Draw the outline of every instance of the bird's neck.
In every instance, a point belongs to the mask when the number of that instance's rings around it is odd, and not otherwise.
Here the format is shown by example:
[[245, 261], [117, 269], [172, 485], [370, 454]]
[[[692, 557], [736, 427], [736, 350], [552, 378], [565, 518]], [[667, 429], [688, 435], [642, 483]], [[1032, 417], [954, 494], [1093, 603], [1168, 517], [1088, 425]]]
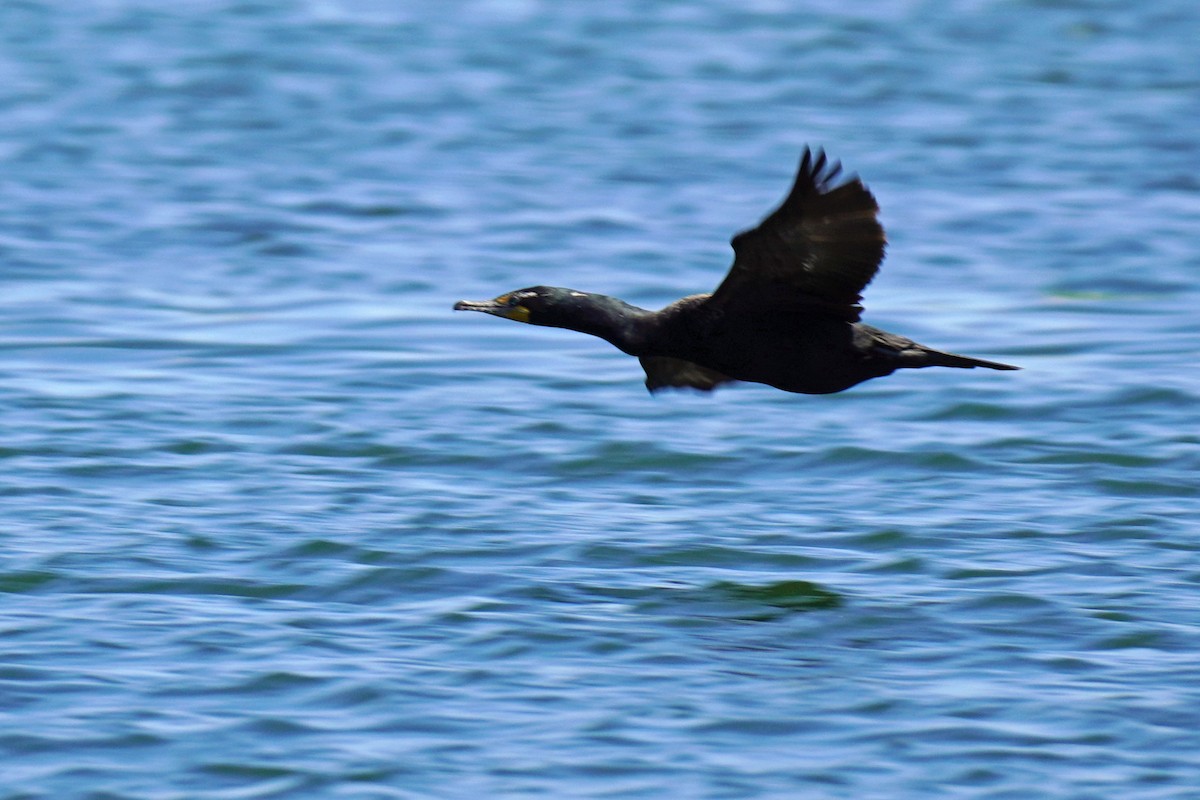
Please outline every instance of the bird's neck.
[[596, 294], [579, 293], [573, 300], [570, 313], [553, 326], [566, 328], [602, 338], [626, 353], [634, 356], [642, 354], [654, 324], [654, 313], [631, 305], [617, 298]]

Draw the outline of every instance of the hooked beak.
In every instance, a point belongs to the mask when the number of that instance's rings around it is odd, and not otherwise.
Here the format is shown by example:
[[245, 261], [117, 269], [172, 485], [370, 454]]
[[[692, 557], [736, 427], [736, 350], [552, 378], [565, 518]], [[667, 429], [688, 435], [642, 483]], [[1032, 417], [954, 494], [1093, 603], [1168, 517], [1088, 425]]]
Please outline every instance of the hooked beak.
[[506, 302], [506, 296], [494, 300], [482, 301], [457, 301], [453, 307], [454, 310], [477, 311], [522, 322], [529, 322], [530, 311], [522, 305], [511, 305]]
[[486, 301], [473, 301], [461, 300], [454, 304], [453, 309], [457, 311], [461, 310], [476, 311], [493, 314], [500, 314], [505, 308], [494, 300]]

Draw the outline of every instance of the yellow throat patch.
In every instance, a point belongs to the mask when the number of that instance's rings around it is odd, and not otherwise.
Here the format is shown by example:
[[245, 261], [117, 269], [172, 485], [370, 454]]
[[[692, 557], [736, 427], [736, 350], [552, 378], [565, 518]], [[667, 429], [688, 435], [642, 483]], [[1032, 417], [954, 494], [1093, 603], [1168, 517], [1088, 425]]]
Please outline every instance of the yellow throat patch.
[[[497, 315], [520, 322], [527, 323], [530, 321], [530, 312], [527, 307], [520, 305], [516, 305], [498, 311]], [[495, 298], [494, 302], [500, 305], [506, 305], [509, 301], [510, 295], [506, 294]]]

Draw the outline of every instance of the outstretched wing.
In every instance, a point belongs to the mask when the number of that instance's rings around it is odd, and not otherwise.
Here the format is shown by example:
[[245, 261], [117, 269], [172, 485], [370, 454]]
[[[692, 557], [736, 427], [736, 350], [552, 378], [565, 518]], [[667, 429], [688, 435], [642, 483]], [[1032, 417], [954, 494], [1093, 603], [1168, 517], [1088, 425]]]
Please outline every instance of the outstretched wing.
[[639, 359], [646, 373], [646, 385], [651, 394], [663, 388], [693, 388], [705, 391], [710, 391], [720, 384], [734, 381], [734, 379], [716, 371], [685, 360], [660, 356], [644, 356]]
[[805, 149], [793, 187], [781, 205], [755, 228], [739, 233], [731, 240], [736, 257], [727, 277], [712, 295], [709, 307], [732, 314], [793, 307], [816, 307], [853, 322], [859, 319], [861, 292], [877, 272], [884, 255], [886, 241], [883, 229], [877, 218], [878, 206], [870, 191], [854, 176], [836, 184], [841, 171], [841, 163], [828, 161], [823, 151]]

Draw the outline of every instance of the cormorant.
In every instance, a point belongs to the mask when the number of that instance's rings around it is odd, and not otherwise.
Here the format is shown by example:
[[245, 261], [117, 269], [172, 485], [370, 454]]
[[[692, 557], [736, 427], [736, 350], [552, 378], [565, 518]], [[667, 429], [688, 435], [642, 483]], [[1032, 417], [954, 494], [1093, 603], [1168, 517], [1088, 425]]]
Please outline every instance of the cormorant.
[[732, 381], [761, 382], [792, 393], [831, 394], [904, 368], [945, 367], [1014, 370], [1015, 366], [934, 350], [902, 336], [860, 323], [860, 294], [879, 269], [886, 242], [875, 198], [856, 175], [837, 183], [841, 165], [806, 147], [793, 187], [780, 206], [757, 226], [733, 237], [734, 262], [727, 276], [713, 293], [687, 296], [656, 312], [635, 307], [614, 297], [540, 285], [511, 292], [486, 302], [458, 301], [453, 309], [479, 311], [530, 324], [565, 328], [597, 336], [641, 360], [650, 392], [666, 387], [690, 387], [706, 391]]

